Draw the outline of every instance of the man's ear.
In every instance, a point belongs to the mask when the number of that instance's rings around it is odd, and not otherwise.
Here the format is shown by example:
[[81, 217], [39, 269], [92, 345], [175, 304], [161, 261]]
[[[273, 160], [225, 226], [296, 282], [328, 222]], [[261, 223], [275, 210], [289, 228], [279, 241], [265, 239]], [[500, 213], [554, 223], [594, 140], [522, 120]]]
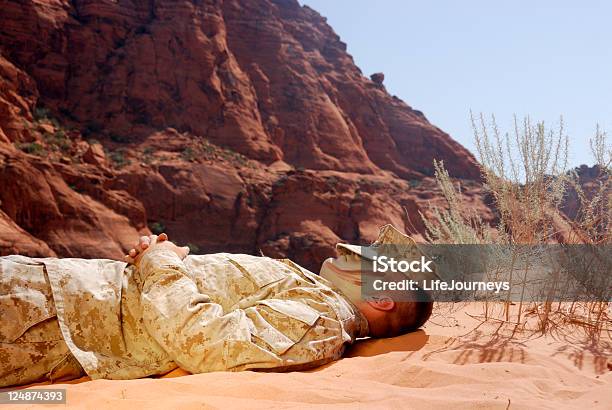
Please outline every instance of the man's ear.
[[393, 309], [395, 307], [395, 303], [391, 298], [386, 296], [385, 296], [373, 298], [367, 301], [367, 303], [372, 307], [377, 310], [385, 311], [389, 311]]

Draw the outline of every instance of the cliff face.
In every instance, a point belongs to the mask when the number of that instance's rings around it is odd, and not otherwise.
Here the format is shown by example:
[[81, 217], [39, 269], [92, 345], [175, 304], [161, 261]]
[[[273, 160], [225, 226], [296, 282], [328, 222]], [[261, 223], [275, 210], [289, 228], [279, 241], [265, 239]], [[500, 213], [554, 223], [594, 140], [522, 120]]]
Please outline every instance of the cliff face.
[[138, 1], [48, 0], [11, 2], [0, 1], [0, 252], [119, 257], [138, 233], [161, 229], [202, 252], [218, 250], [253, 252], [260, 250], [272, 256], [289, 256], [314, 268], [339, 239], [360, 242], [371, 239], [378, 225], [392, 221], [402, 228], [422, 229], [417, 212], [436, 195], [430, 178], [433, 158], [443, 159], [452, 176], [469, 180], [478, 179], [478, 170], [472, 155], [418, 112], [386, 92], [380, 75], [373, 82], [362, 75], [336, 34], [318, 13], [291, 0], [211, 1]]

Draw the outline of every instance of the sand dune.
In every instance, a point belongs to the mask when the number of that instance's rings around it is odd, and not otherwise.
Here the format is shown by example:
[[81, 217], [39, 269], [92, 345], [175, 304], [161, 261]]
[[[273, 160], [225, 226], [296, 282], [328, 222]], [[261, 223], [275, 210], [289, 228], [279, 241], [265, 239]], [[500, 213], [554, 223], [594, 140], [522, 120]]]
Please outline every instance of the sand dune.
[[588, 345], [576, 329], [545, 336], [515, 331], [511, 340], [512, 327], [496, 322], [482, 324], [466, 314], [478, 312], [479, 305], [472, 304], [450, 314], [439, 309], [423, 330], [392, 339], [360, 341], [350, 349], [343, 360], [306, 372], [280, 373], [216, 373], [189, 375], [179, 369], [159, 379], [145, 379], [126, 381], [95, 380], [53, 386], [67, 388], [68, 405], [86, 408], [149, 409], [258, 408], [331, 407], [338, 408], [370, 407], [377, 408], [429, 408], [433, 409], [514, 408], [554, 409], [565, 408], [612, 408], [612, 342], [608, 336], [595, 345]]

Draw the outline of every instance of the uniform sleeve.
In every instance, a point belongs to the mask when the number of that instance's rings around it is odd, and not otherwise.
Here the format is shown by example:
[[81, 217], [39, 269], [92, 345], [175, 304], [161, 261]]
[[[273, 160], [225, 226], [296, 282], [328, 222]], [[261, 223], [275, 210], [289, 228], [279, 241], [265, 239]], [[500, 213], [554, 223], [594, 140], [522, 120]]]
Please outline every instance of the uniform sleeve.
[[[225, 313], [219, 304], [213, 303], [207, 295], [200, 293], [182, 260], [173, 252], [166, 250], [152, 250], [144, 255], [139, 267], [142, 286], [141, 299], [144, 323], [148, 331], [180, 367], [193, 373], [250, 368], [266, 368], [281, 365], [282, 359], [251, 342], [251, 329], [253, 325], [244, 309], [236, 309]], [[237, 355], [240, 359], [235, 361]]]

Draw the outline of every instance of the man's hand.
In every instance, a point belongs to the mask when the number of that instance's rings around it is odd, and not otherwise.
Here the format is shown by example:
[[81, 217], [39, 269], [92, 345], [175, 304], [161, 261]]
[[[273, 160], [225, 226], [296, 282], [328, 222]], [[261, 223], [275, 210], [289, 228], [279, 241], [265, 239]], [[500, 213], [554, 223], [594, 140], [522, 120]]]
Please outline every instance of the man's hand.
[[158, 236], [156, 235], [144, 236], [140, 237], [139, 241], [129, 252], [125, 257], [126, 262], [134, 264], [138, 263], [146, 252], [153, 248], [158, 249], [163, 248], [174, 252], [183, 260], [189, 253], [189, 247], [179, 247], [168, 240], [168, 237], [164, 232]]

